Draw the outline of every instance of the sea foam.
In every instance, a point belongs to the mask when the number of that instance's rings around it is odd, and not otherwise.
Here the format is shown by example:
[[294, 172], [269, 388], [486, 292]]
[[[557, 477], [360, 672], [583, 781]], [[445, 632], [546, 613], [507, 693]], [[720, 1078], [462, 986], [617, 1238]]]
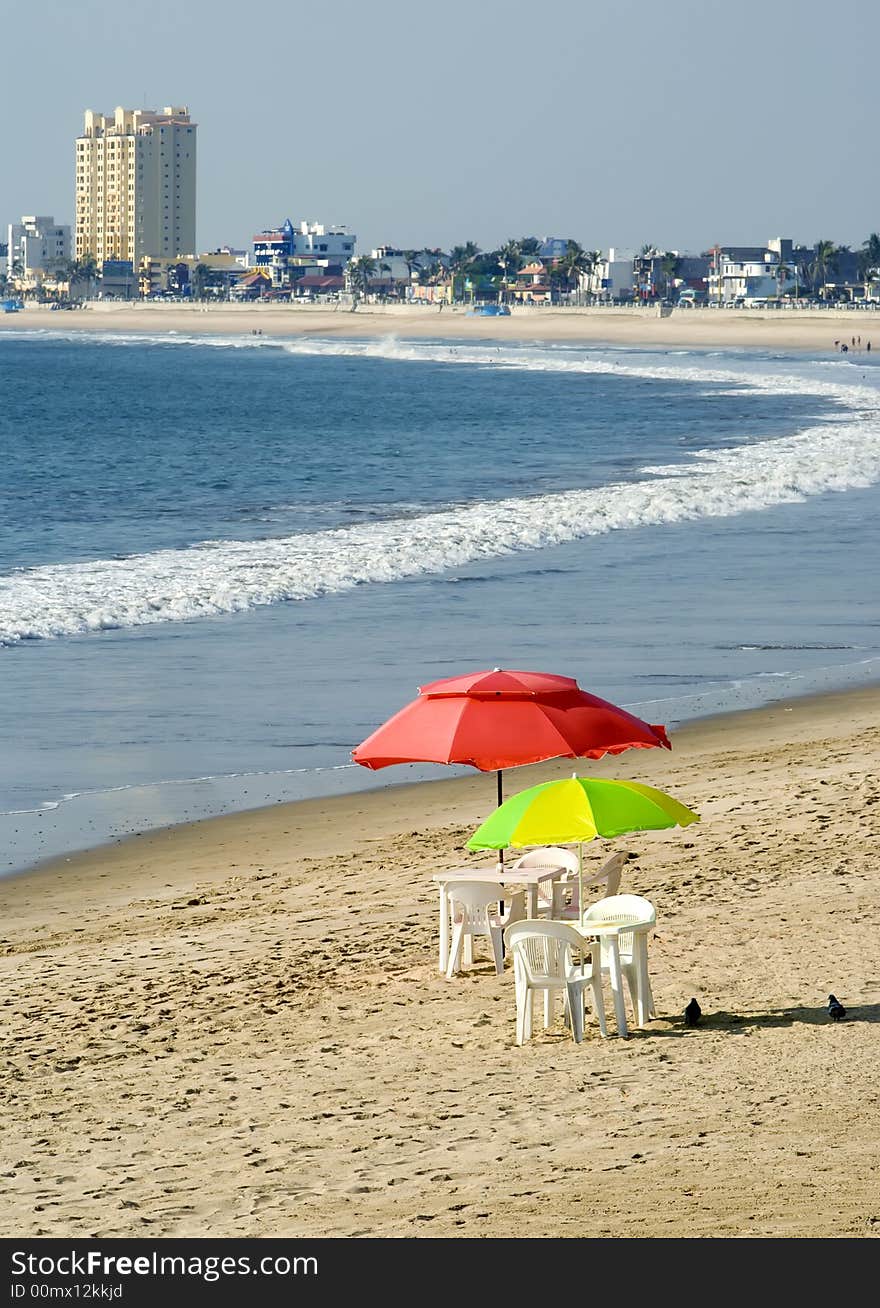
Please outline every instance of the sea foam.
[[[679, 464], [643, 467], [635, 480], [558, 493], [452, 505], [438, 511], [271, 539], [206, 541], [184, 549], [168, 549], [126, 557], [19, 569], [0, 578], [0, 644], [234, 613], [265, 605], [341, 593], [357, 586], [444, 573], [484, 560], [545, 548], [612, 531], [736, 515], [799, 502], [823, 493], [866, 487], [880, 480], [880, 395], [875, 388], [835, 377], [828, 379], [774, 371], [768, 363], [759, 371], [701, 365], [700, 361], [659, 363], [656, 358], [589, 354], [569, 348], [502, 347], [380, 341], [325, 341], [267, 342], [261, 339], [257, 347], [279, 348], [291, 354], [333, 354], [548, 372], [597, 373], [695, 383], [730, 384], [738, 393], [811, 394], [838, 403], [842, 420], [824, 422], [792, 436], [721, 449], [695, 451]], [[178, 338], [174, 344], [238, 346], [236, 339]], [[144, 335], [130, 335], [126, 343], [144, 343]], [[108, 336], [108, 343], [121, 344], [119, 336]]]

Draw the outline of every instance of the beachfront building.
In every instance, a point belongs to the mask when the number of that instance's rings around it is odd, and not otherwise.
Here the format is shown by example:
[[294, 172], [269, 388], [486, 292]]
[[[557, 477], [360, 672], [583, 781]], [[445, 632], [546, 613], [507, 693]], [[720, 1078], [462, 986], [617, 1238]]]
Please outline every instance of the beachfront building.
[[643, 303], [663, 298], [673, 303], [683, 302], [692, 305], [706, 301], [708, 287], [708, 277], [712, 267], [712, 253], [698, 255], [684, 254], [676, 250], [665, 251], [647, 247], [633, 258], [633, 295], [636, 300]]
[[633, 299], [634, 283], [634, 265], [632, 256], [627, 256], [615, 248], [610, 246], [607, 256], [602, 257], [580, 276], [580, 291], [592, 298], [606, 302], [621, 302]]
[[569, 250], [569, 239], [548, 236], [541, 239], [535, 255], [547, 265], [551, 265], [564, 258]]
[[711, 303], [733, 305], [775, 299], [784, 294], [796, 285], [796, 273], [792, 241], [787, 238], [773, 238], [765, 247], [715, 246], [709, 251], [710, 267], [707, 276], [708, 297]]
[[78, 260], [92, 254], [101, 267], [106, 260], [128, 262], [136, 269], [145, 256], [171, 257], [196, 250], [196, 126], [185, 107], [166, 106], [163, 110], [118, 108], [108, 117], [87, 109], [84, 116], [84, 132], [76, 141], [76, 204], [75, 255]]
[[548, 268], [541, 259], [531, 259], [517, 273], [513, 282], [507, 284], [506, 290], [509, 297], [518, 303], [529, 304], [549, 303], [551, 299], [551, 285]]
[[238, 281], [230, 293], [230, 299], [237, 301], [253, 301], [271, 298], [272, 288], [271, 275], [267, 268], [255, 269], [251, 268]]
[[104, 300], [113, 299], [132, 300], [138, 297], [138, 278], [133, 263], [129, 260], [104, 259], [101, 270], [99, 298]]
[[369, 292], [385, 295], [420, 303], [449, 303], [452, 298], [452, 281], [450, 273], [450, 256], [438, 248], [425, 248], [418, 250], [406, 250], [385, 244], [372, 249], [369, 256], [376, 267], [369, 280]]
[[31, 287], [63, 270], [70, 259], [71, 245], [71, 230], [69, 225], [56, 224], [53, 216], [32, 215], [22, 217], [19, 223], [9, 224], [7, 254], [8, 276], [19, 285]]
[[228, 298], [232, 290], [248, 272], [248, 251], [235, 249], [229, 246], [196, 255], [180, 255], [172, 257], [145, 256], [140, 262], [138, 273], [138, 287], [141, 298], [159, 298], [169, 295], [191, 295], [209, 298]]
[[854, 303], [860, 300], [869, 302], [878, 296], [879, 285], [870, 281], [867, 275], [868, 269], [862, 261], [861, 252], [851, 250], [847, 247], [833, 247], [824, 261], [818, 257], [818, 248], [808, 252], [805, 271], [809, 279], [808, 284], [815, 295], [825, 301], [832, 302]]
[[[354, 255], [357, 237], [342, 225], [329, 225], [305, 220], [294, 226], [288, 217], [280, 227], [259, 232], [254, 236], [252, 265], [255, 269], [268, 272], [274, 289], [295, 290], [301, 278], [342, 278], [342, 270]], [[343, 284], [340, 279], [337, 289]]]
[[280, 285], [287, 274], [290, 262], [294, 258], [295, 244], [295, 230], [289, 218], [279, 228], [267, 229], [255, 235], [253, 239], [253, 248], [252, 267], [269, 272], [272, 282]]
[[371, 250], [370, 255], [375, 265], [375, 270], [369, 280], [370, 293], [402, 299], [407, 298], [409, 287], [419, 268], [418, 258], [414, 253], [410, 261], [403, 250], [387, 245], [382, 245]]
[[672, 285], [677, 301], [693, 304], [705, 303], [708, 292], [708, 277], [711, 270], [711, 262], [707, 255], [685, 255], [677, 256], [672, 281]]

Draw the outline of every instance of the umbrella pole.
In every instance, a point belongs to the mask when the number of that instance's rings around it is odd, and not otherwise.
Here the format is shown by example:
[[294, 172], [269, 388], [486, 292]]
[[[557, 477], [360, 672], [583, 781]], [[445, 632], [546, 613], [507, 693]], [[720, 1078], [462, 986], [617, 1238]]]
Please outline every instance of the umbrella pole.
[[[502, 772], [499, 768], [497, 771], [497, 804], [499, 808], [503, 801], [502, 778]], [[503, 847], [498, 850], [499, 858], [499, 863], [502, 870], [504, 863], [504, 852]], [[499, 898], [499, 913], [503, 915], [504, 909], [504, 901]]]
[[580, 842], [578, 845], [578, 868], [579, 890], [578, 905], [579, 903], [579, 925], [583, 920], [583, 914], [584, 910], [583, 899], [583, 846]]
[[[502, 775], [500, 768], [497, 772], [497, 806], [500, 807], [503, 802]], [[504, 859], [504, 851], [502, 847], [499, 851], [499, 860], [503, 867]]]

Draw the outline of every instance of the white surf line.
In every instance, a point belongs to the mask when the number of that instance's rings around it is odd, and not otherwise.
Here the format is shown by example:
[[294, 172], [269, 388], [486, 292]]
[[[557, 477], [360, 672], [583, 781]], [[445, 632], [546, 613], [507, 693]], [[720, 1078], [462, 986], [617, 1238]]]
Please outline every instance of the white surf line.
[[[541, 353], [540, 368], [560, 362], [565, 368], [686, 381], [719, 381], [766, 393], [812, 393], [836, 400], [849, 411], [850, 419], [809, 428], [795, 435], [729, 448], [691, 452], [681, 464], [642, 468], [644, 479], [582, 490], [467, 504], [430, 513], [272, 539], [204, 542], [184, 549], [164, 550], [124, 558], [22, 568], [0, 578], [0, 644], [226, 614], [275, 603], [341, 593], [359, 585], [437, 575], [483, 560], [537, 550], [616, 530], [728, 516], [799, 502], [821, 493], [867, 487], [880, 481], [880, 394], [870, 388], [782, 375], [744, 376], [728, 370], [683, 368], [590, 360], [554, 360]], [[298, 343], [298, 348], [313, 350], [318, 342]], [[520, 365], [534, 368], [535, 360], [525, 358]]]

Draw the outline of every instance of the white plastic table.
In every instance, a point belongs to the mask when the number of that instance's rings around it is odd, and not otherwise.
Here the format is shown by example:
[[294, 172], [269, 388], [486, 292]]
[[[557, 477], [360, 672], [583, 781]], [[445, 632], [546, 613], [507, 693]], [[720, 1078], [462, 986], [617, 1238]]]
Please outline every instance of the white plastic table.
[[583, 922], [575, 928], [583, 937], [587, 948], [591, 940], [607, 943], [609, 956], [609, 972], [618, 1034], [625, 1038], [628, 1034], [622, 973], [620, 964], [619, 939], [621, 935], [633, 933], [633, 960], [636, 972], [636, 1013], [639, 1026], [644, 1026], [653, 1014], [649, 1012], [648, 996], [649, 990], [647, 963], [647, 934], [654, 929], [654, 923], [621, 924]]
[[[439, 887], [439, 940], [438, 971], [446, 973], [450, 940], [450, 926], [449, 885], [457, 881], [471, 881], [498, 886], [503, 891], [513, 887], [525, 887], [527, 894], [527, 910], [529, 918], [536, 918], [538, 914], [538, 885], [559, 877], [565, 869], [559, 867], [546, 866], [538, 868], [518, 868], [515, 873], [504, 868], [464, 867], [446, 870], [433, 874], [432, 879]], [[465, 937], [465, 948], [471, 941], [471, 937]]]

